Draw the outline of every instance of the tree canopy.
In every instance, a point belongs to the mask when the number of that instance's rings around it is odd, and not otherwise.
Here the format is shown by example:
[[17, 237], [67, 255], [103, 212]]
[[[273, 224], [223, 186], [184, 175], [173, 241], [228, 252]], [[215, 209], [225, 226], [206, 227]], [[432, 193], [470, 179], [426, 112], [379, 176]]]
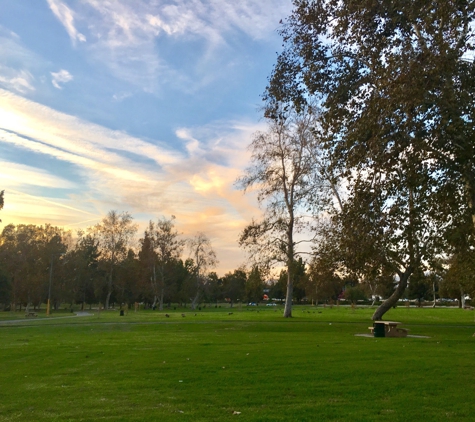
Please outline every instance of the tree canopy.
[[131, 239], [137, 231], [137, 227], [133, 222], [133, 217], [127, 212], [120, 213], [112, 209], [102, 220], [102, 222], [93, 227], [91, 231], [97, 238], [99, 242], [99, 249], [102, 255], [103, 259], [107, 266], [107, 294], [105, 302], [106, 309], [108, 309], [110, 299], [113, 289], [113, 284], [114, 270], [120, 260], [126, 258]]
[[466, 248], [472, 242], [475, 217], [475, 145], [474, 141], [475, 93], [475, 67], [470, 59], [473, 55], [473, 28], [475, 1], [380, 1], [294, 0], [294, 10], [280, 31], [284, 41], [284, 50], [278, 57], [265, 94], [267, 116], [272, 117], [287, 103], [301, 110], [311, 100], [320, 104], [322, 111], [317, 129], [330, 162], [331, 171], [347, 189], [342, 210], [334, 216], [339, 238], [338, 247], [347, 270], [363, 272], [365, 268], [381, 274], [390, 271], [400, 280], [395, 292], [375, 313], [373, 318], [379, 319], [401, 296], [412, 273], [422, 266], [429, 268], [436, 257], [449, 247]]

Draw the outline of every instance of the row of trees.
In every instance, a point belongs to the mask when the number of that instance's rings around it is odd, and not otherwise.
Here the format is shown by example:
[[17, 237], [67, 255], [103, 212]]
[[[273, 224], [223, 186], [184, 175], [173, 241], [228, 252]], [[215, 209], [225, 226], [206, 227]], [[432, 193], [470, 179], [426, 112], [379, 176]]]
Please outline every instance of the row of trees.
[[[100, 223], [85, 230], [80, 230], [74, 239], [71, 232], [54, 226], [16, 225], [11, 224], [4, 227], [0, 237], [0, 304], [33, 304], [37, 307], [50, 296], [54, 303], [104, 303], [107, 309], [112, 302], [146, 301], [163, 309], [164, 301], [188, 302], [189, 294], [194, 296], [193, 307], [202, 299], [209, 280], [208, 272], [217, 262], [210, 240], [201, 232], [187, 242], [179, 238], [179, 234], [174, 228], [173, 219], [160, 219], [157, 223], [151, 222], [138, 244], [133, 244], [137, 228], [130, 214], [111, 211]], [[184, 260], [181, 257], [186, 242], [189, 246], [191, 258]]]
[[[294, 10], [280, 30], [285, 48], [279, 55], [264, 95], [264, 114], [269, 123], [268, 131], [257, 134], [251, 145], [252, 163], [238, 183], [244, 190], [256, 187], [266, 215], [261, 221], [254, 221], [243, 231], [240, 241], [257, 259], [285, 263], [287, 270], [287, 305], [283, 316], [290, 317], [296, 259], [307, 252], [311, 265], [329, 276], [367, 285], [376, 293], [388, 285], [397, 285], [391, 295], [374, 313], [373, 319], [380, 319], [417, 280], [442, 274], [456, 286], [461, 297], [475, 291], [475, 107], [474, 24], [475, 2], [417, 1], [360, 1], [294, 0]], [[308, 241], [311, 248], [301, 247]]]
[[[150, 221], [136, 247], [132, 247], [136, 229], [130, 214], [111, 211], [101, 223], [86, 230], [79, 230], [75, 238], [70, 231], [48, 225], [6, 225], [0, 236], [0, 302], [7, 308], [16, 309], [17, 305], [42, 306], [50, 297], [55, 308], [62, 303], [79, 303], [84, 306], [103, 302], [108, 309], [110, 302], [127, 303], [144, 302], [161, 310], [172, 302], [195, 308], [201, 303], [227, 300], [232, 307], [236, 302], [260, 302], [265, 292], [270, 299], [285, 300], [288, 293], [288, 271], [283, 269], [275, 280], [269, 281], [269, 272], [256, 265], [249, 270], [239, 268], [220, 277], [210, 270], [216, 263], [216, 256], [207, 237], [201, 233], [189, 240], [182, 239], [174, 226], [174, 218], [161, 218], [156, 222]], [[308, 265], [300, 258], [292, 264], [293, 297], [295, 302], [330, 302], [342, 298], [353, 302], [376, 294], [386, 297], [394, 291], [394, 280], [389, 277], [375, 284], [366, 281], [359, 283], [353, 279], [343, 277], [330, 266], [315, 259]], [[419, 272], [414, 274], [407, 293], [407, 297], [421, 300], [431, 297], [436, 288], [444, 296], [457, 298], [459, 282], [470, 283], [463, 274], [467, 274], [467, 261], [450, 265], [450, 270], [443, 273], [426, 275]], [[189, 257], [183, 261], [182, 255], [188, 245]]]
[[249, 270], [239, 268], [220, 277], [211, 271], [218, 261], [209, 239], [205, 234], [199, 233], [191, 239], [183, 239], [175, 227], [175, 218], [163, 218], [150, 222], [138, 242], [133, 241], [137, 230], [130, 213], [111, 211], [100, 223], [85, 230], [80, 230], [73, 236], [72, 232], [49, 225], [42, 226], [21, 224], [5, 226], [0, 236], [0, 302], [7, 308], [31, 304], [36, 307], [50, 299], [54, 306], [64, 303], [96, 304], [103, 303], [106, 309], [113, 303], [125, 303], [144, 302], [161, 310], [172, 303], [189, 304], [193, 309], [205, 302], [229, 301], [231, 306], [238, 301], [258, 302], [262, 300], [265, 283], [265, 274], [256, 266]]

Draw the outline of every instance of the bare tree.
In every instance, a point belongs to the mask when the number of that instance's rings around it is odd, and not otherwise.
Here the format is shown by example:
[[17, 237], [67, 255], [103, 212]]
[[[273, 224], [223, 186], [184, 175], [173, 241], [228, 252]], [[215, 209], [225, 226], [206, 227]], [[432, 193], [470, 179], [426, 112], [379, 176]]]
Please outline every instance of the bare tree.
[[216, 266], [218, 262], [216, 255], [211, 245], [210, 239], [203, 233], [199, 232], [192, 239], [188, 240], [188, 244], [190, 252], [190, 256], [193, 260], [193, 280], [194, 278], [196, 292], [191, 305], [192, 309], [195, 309], [199, 302], [206, 280], [206, 275], [208, 270]]
[[107, 266], [107, 294], [105, 304], [105, 309], [108, 309], [111, 295], [113, 291], [113, 283], [114, 271], [119, 261], [126, 258], [129, 244], [137, 229], [137, 225], [133, 223], [133, 217], [127, 212], [119, 213], [112, 209], [101, 222], [90, 229], [91, 231], [96, 233], [101, 253], [101, 257], [105, 262]]
[[258, 194], [258, 201], [265, 210], [263, 219], [259, 222], [253, 221], [243, 231], [240, 237], [240, 245], [250, 251], [251, 255], [260, 260], [261, 264], [271, 265], [276, 262], [285, 263], [287, 271], [287, 285], [284, 317], [291, 317], [295, 260], [300, 253], [298, 245], [312, 239], [296, 240], [298, 234], [312, 231], [311, 223], [313, 214], [328, 200], [331, 185], [325, 178], [319, 143], [316, 134], [316, 110], [312, 105], [298, 111], [292, 108], [283, 109], [266, 115], [269, 123], [267, 132], [258, 132], [250, 145], [252, 165], [246, 169], [245, 173], [236, 183], [245, 191], [255, 187]]

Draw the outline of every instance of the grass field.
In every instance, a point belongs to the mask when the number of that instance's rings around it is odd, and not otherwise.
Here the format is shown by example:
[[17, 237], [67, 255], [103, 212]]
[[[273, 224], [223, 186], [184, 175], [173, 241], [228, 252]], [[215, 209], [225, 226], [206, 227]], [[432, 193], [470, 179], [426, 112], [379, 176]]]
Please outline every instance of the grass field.
[[195, 312], [185, 309], [169, 312], [169, 319], [164, 312], [143, 311], [120, 317], [118, 310], [83, 317], [61, 318], [71, 314], [56, 313], [49, 318], [24, 319], [23, 314], [0, 313], [0, 421], [87, 421], [98, 420], [131, 421], [417, 421], [474, 420], [475, 329], [474, 312], [455, 309], [398, 308], [390, 311], [385, 318], [403, 322], [412, 334], [431, 338], [373, 338], [354, 336], [358, 333], [369, 333], [371, 309], [327, 308], [295, 307], [293, 319], [283, 319], [281, 309], [213, 308]]

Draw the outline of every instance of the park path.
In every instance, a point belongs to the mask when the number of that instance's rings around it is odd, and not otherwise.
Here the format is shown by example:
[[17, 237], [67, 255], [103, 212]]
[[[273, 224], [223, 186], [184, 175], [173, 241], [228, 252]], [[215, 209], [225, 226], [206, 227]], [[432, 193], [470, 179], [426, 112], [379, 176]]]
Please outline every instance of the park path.
[[8, 320], [0, 321], [0, 325], [15, 324], [15, 323], [28, 322], [50, 321], [53, 320], [69, 318], [73, 318], [82, 317], [92, 316], [95, 314], [85, 311], [79, 311], [81, 312], [76, 312], [75, 315], [63, 316], [58, 317], [32, 318], [27, 318], [15, 320]]

